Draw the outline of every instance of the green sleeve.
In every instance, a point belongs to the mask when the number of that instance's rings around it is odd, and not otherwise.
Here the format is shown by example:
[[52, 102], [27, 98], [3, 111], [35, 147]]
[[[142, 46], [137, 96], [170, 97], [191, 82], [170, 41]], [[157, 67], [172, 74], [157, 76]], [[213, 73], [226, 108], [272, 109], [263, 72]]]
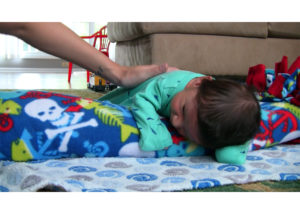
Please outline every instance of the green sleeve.
[[215, 154], [217, 161], [221, 163], [240, 164], [240, 165], [245, 163], [247, 155], [247, 152], [249, 147], [250, 141], [248, 141], [242, 145], [228, 146], [221, 148], [215, 150]]
[[160, 116], [157, 112], [163, 108], [164, 104], [162, 99], [161, 88], [159, 82], [161, 81], [152, 81], [145, 89], [138, 93], [133, 97], [131, 99], [132, 104], [130, 106], [138, 127], [141, 133], [139, 143], [141, 150], [146, 151], [151, 151], [160, 150], [172, 145], [172, 140], [171, 135], [166, 126], [160, 121]]

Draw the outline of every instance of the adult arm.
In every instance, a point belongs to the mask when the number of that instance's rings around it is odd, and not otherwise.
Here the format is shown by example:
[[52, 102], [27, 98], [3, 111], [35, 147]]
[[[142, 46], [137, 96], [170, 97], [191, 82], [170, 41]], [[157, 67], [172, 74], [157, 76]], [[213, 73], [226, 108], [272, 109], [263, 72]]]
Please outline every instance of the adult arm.
[[112, 61], [102, 53], [87, 43], [71, 30], [61, 23], [41, 23], [33, 22], [29, 23], [23, 22], [0, 23], [0, 33], [3, 33], [13, 35], [23, 40], [27, 43], [40, 50], [74, 63], [97, 74], [110, 81], [118, 85], [126, 87], [133, 87], [151, 77], [167, 71], [168, 66], [167, 64], [157, 65], [148, 65], [128, 67], [126, 66], [120, 66]]

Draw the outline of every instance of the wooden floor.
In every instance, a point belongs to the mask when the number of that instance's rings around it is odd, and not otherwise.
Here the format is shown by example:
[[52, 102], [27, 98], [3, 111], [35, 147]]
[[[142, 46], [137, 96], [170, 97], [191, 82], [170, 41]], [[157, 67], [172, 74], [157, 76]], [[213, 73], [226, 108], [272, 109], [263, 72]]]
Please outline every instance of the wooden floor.
[[38, 73], [12, 72], [8, 73], [4, 72], [0, 72], [0, 89], [87, 89], [86, 75], [86, 71], [73, 71], [71, 78], [71, 84], [68, 84], [67, 77], [68, 79], [68, 73]]

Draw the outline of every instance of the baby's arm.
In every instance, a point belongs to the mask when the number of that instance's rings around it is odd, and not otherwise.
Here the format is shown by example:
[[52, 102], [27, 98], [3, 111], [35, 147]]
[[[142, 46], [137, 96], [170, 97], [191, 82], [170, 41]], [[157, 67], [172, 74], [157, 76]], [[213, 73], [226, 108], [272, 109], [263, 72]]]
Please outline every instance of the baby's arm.
[[161, 107], [161, 99], [160, 90], [157, 84], [153, 83], [152, 87], [148, 87], [148, 88], [141, 92], [136, 94], [133, 101], [133, 107], [132, 112], [137, 122], [137, 125], [140, 130], [141, 135], [140, 136], [140, 143], [139, 143], [141, 150], [148, 151], [153, 151], [160, 150], [164, 149], [172, 144], [172, 139], [170, 133], [165, 125], [161, 122], [159, 114], [157, 112]]

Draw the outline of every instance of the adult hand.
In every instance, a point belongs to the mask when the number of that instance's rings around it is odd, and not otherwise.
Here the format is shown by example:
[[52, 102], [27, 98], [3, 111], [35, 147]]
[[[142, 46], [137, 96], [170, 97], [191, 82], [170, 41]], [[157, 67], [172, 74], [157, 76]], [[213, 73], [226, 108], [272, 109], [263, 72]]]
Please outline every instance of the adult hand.
[[171, 72], [177, 70], [182, 70], [176, 67], [171, 67], [173, 66], [169, 67], [168, 66], [167, 72]]
[[168, 68], [168, 64], [164, 63], [166, 64], [156, 65], [145, 65], [129, 67], [123, 66], [119, 71], [119, 78], [120, 80], [119, 85], [123, 86], [124, 87], [133, 87], [156, 75], [161, 74], [167, 72]]

